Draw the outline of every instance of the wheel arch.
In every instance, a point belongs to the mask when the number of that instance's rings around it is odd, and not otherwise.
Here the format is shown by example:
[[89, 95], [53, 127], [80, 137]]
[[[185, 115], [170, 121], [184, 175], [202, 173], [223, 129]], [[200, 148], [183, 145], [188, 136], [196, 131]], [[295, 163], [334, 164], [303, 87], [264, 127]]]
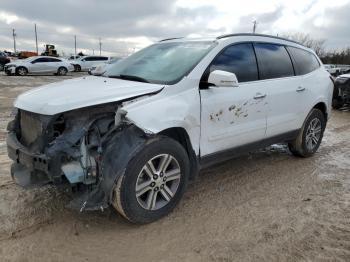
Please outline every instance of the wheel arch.
[[199, 170], [199, 162], [191, 143], [190, 138], [185, 128], [181, 127], [171, 127], [173, 128], [168, 128], [158, 133], [158, 135], [161, 135], [166, 136], [173, 139], [182, 145], [185, 149], [188, 155], [190, 164], [190, 180], [194, 180], [198, 174]]
[[313, 108], [314, 109], [319, 109], [324, 115], [326, 120], [328, 120], [328, 112], [326, 103], [322, 102], [318, 102]]

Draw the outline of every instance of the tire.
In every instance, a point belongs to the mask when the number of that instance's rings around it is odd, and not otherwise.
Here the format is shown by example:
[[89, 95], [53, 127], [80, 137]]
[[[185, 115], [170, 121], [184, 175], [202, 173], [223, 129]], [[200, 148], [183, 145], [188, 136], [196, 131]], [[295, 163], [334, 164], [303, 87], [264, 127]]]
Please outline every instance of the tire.
[[5, 65], [4, 64], [0, 64], [0, 72], [3, 71], [4, 71]]
[[[297, 138], [292, 142], [288, 144], [289, 148], [293, 155], [301, 157], [309, 157], [313, 155], [318, 149], [321, 143], [326, 125], [326, 120], [324, 114], [318, 109], [313, 108], [308, 115], [304, 123], [302, 128], [299, 133]], [[311, 146], [310, 144], [311, 141]]]
[[57, 75], [64, 76], [66, 75], [68, 71], [67, 68], [63, 67], [59, 67], [57, 73]]
[[[149, 141], [146, 145], [134, 158], [130, 160], [124, 173], [117, 181], [113, 190], [112, 205], [118, 212], [131, 222], [137, 224], [144, 224], [153, 222], [170, 213], [178, 203], [184, 194], [188, 182], [189, 174], [189, 161], [188, 156], [184, 148], [176, 141], [168, 137], [160, 136]], [[163, 168], [164, 173], [158, 171], [161, 169], [159, 164], [167, 159], [169, 163], [164, 170]], [[151, 163], [157, 172], [152, 172]], [[167, 193], [169, 189], [171, 194]]]
[[77, 72], [81, 72], [81, 66], [79, 65], [74, 65], [75, 71]]
[[28, 72], [27, 68], [26, 68], [22, 66], [21, 66], [17, 68], [16, 69], [16, 75], [25, 76], [29, 73]]

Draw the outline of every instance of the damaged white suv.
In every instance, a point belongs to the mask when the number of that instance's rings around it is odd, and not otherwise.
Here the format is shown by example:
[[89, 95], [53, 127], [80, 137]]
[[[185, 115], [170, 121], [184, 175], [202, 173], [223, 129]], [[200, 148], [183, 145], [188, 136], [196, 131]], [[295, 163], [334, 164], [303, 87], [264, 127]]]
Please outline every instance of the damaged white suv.
[[195, 178], [201, 168], [274, 143], [286, 142], [294, 155], [306, 157], [315, 153], [321, 142], [331, 108], [333, 85], [328, 73], [314, 52], [297, 43], [276, 37], [262, 35], [236, 34], [204, 39], [168, 39], [152, 45], [134, 54], [111, 67], [103, 77], [90, 76], [47, 85], [20, 95], [15, 102], [16, 117], [8, 126], [8, 154], [14, 161], [11, 172], [15, 181], [24, 187], [42, 185], [48, 183], [59, 184], [64, 183], [72, 185], [76, 194], [68, 206], [80, 210], [101, 210], [111, 205], [133, 223], [146, 223], [154, 221], [167, 214], [175, 207], [184, 193], [188, 181]]

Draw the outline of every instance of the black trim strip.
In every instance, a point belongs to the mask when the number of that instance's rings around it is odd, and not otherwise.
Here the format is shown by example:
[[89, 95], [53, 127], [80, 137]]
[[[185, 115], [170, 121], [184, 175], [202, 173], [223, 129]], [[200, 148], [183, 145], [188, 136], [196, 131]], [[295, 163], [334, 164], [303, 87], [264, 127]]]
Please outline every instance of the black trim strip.
[[224, 161], [234, 158], [239, 156], [271, 145], [276, 143], [287, 142], [293, 140], [299, 135], [300, 129], [292, 131], [286, 133], [265, 139], [245, 145], [225, 150], [211, 154], [201, 157], [199, 161], [200, 163], [200, 169], [202, 169]]

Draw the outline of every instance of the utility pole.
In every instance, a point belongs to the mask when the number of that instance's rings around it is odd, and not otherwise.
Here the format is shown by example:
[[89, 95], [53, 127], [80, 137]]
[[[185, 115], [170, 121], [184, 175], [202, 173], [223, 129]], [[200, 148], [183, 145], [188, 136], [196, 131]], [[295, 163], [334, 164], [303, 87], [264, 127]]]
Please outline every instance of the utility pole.
[[258, 24], [256, 19], [255, 21], [254, 19], [253, 24], [253, 34], [257, 33], [256, 32], [257, 24]]
[[100, 57], [101, 55], [101, 49], [102, 43], [101, 42], [101, 38], [99, 38], [99, 45]]
[[12, 29], [12, 32], [14, 44], [14, 53], [16, 53], [16, 36], [15, 29]]
[[74, 35], [74, 43], [75, 49], [74, 56], [75, 54], [74, 60], [77, 54], [77, 48], [76, 39], [76, 35]]
[[37, 27], [35, 22], [34, 26], [35, 24], [35, 35], [36, 47], [36, 51], [37, 55], [39, 55], [38, 50], [38, 46], [37, 31]]

